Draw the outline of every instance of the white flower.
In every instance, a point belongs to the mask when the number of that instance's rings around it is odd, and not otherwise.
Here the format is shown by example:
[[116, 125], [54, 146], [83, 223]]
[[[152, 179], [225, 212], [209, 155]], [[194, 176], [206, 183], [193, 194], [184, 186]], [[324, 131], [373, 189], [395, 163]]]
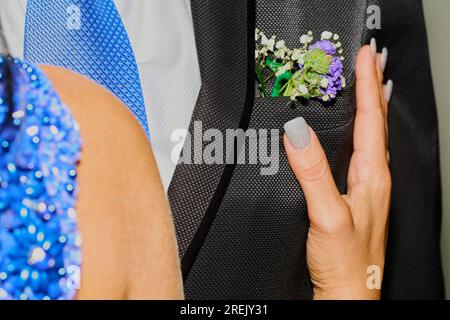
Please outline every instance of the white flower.
[[302, 35], [300, 39], [300, 43], [303, 44], [307, 44], [312, 42], [313, 40], [313, 36], [309, 35]]
[[346, 86], [346, 81], [345, 77], [341, 75], [340, 77], [343, 89], [344, 88], [346, 88], [347, 84]]
[[285, 41], [286, 40], [281, 40], [276, 43], [276, 48], [279, 49], [284, 49], [286, 48]]
[[287, 48], [284, 40], [281, 40], [276, 43], [276, 47], [278, 50], [274, 53], [276, 58], [280, 59], [284, 59], [286, 55], [288, 49]]
[[335, 45], [336, 48], [341, 48], [342, 46], [341, 42], [337, 42]]
[[324, 95], [322, 98], [323, 101], [326, 102], [330, 100], [330, 97], [328, 95]]
[[302, 35], [300, 39], [300, 43], [302, 44], [306, 44], [308, 39], [308, 36], [306, 35]]
[[275, 51], [275, 53], [274, 54], [277, 59], [284, 59], [286, 55], [286, 52], [283, 50], [282, 49]]
[[256, 29], [255, 34], [255, 42], [257, 42], [260, 38], [261, 35], [260, 34], [258, 29]]
[[304, 54], [302, 54], [298, 60], [298, 63], [302, 65], [304, 65]]
[[274, 49], [276, 36], [272, 36], [269, 40], [264, 34], [262, 34], [262, 38], [261, 43], [268, 51], [273, 51]]
[[294, 49], [292, 53], [291, 59], [294, 61], [299, 62], [297, 63], [303, 64], [304, 62], [303, 57], [304, 59], [304, 55], [301, 50], [297, 49]]
[[283, 66], [279, 68], [275, 75], [277, 77], [281, 76], [283, 74], [288, 71], [292, 69], [293, 65], [291, 61], [290, 61]]
[[324, 31], [321, 35], [321, 40], [329, 40], [333, 37], [333, 33], [328, 31]]
[[325, 77], [324, 76], [320, 82], [321, 87], [324, 88], [328, 88], [329, 82], [327, 78]]
[[334, 34], [333, 39], [334, 40], [336, 41], [339, 40], [339, 35], [338, 34]]
[[305, 95], [309, 94], [309, 90], [308, 89], [305, 85], [302, 84], [296, 87], [296, 88], [301, 94]]
[[299, 49], [294, 49], [292, 53], [291, 59], [295, 61], [297, 61], [300, 57], [302, 53], [301, 52]]
[[275, 52], [274, 54], [277, 59], [285, 59], [286, 55], [286, 51], [281, 49], [276, 51]]

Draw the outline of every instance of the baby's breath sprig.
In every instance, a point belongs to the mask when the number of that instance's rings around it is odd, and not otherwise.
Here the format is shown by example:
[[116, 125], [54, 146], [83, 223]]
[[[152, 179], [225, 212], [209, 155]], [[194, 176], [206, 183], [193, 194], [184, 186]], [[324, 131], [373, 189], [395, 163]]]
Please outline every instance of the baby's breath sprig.
[[[345, 86], [345, 79], [343, 75], [343, 50], [339, 35], [326, 31], [321, 34], [321, 40], [314, 42], [313, 32], [309, 31], [300, 37], [300, 48], [290, 49], [284, 40], [278, 40], [274, 34], [269, 38], [260, 30], [256, 28], [255, 35], [256, 47], [255, 51], [256, 71], [259, 92], [262, 97], [271, 97], [286, 96], [294, 100], [300, 98], [308, 100], [313, 98], [317, 98], [326, 101], [334, 99]], [[270, 94], [267, 89], [272, 86]]]

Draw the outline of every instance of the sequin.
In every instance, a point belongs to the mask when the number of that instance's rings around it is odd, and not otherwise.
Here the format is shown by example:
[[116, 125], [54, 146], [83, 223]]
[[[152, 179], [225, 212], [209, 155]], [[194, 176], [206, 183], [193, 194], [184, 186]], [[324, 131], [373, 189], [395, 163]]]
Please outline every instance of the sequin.
[[[74, 299], [80, 282], [81, 250], [81, 240], [77, 227], [75, 210], [77, 190], [77, 165], [80, 158], [81, 142], [78, 126], [67, 108], [62, 103], [48, 80], [34, 65], [17, 60], [0, 56], [0, 299], [42, 300], [55, 299]], [[5, 71], [8, 62], [13, 80], [13, 106], [8, 105]]]

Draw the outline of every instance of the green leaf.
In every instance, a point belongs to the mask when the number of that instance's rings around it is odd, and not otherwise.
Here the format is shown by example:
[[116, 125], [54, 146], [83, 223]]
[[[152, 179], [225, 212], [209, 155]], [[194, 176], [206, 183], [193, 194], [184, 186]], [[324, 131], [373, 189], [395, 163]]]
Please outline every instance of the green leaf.
[[283, 64], [278, 62], [277, 61], [272, 59], [269, 57], [267, 57], [265, 61], [265, 64], [271, 71], [276, 72], [277, 72], [279, 68], [283, 66]]
[[311, 88], [310, 87], [310, 92], [309, 92], [311, 97], [313, 97], [313, 98], [321, 96], [321, 93], [319, 88], [315, 87]]
[[288, 83], [288, 84], [285, 91], [284, 92], [283, 96], [288, 96], [289, 98], [292, 94], [293, 88], [293, 86], [291, 79]]

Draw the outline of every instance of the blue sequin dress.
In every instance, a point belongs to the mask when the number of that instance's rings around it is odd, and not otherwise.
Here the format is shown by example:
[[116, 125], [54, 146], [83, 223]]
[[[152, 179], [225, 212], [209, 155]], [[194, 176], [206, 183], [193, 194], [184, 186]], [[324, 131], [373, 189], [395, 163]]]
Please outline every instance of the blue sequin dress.
[[0, 299], [75, 299], [80, 281], [81, 251], [81, 241], [76, 222], [77, 165], [80, 158], [81, 142], [78, 126], [68, 109], [61, 101], [47, 78], [34, 65], [0, 55]]

